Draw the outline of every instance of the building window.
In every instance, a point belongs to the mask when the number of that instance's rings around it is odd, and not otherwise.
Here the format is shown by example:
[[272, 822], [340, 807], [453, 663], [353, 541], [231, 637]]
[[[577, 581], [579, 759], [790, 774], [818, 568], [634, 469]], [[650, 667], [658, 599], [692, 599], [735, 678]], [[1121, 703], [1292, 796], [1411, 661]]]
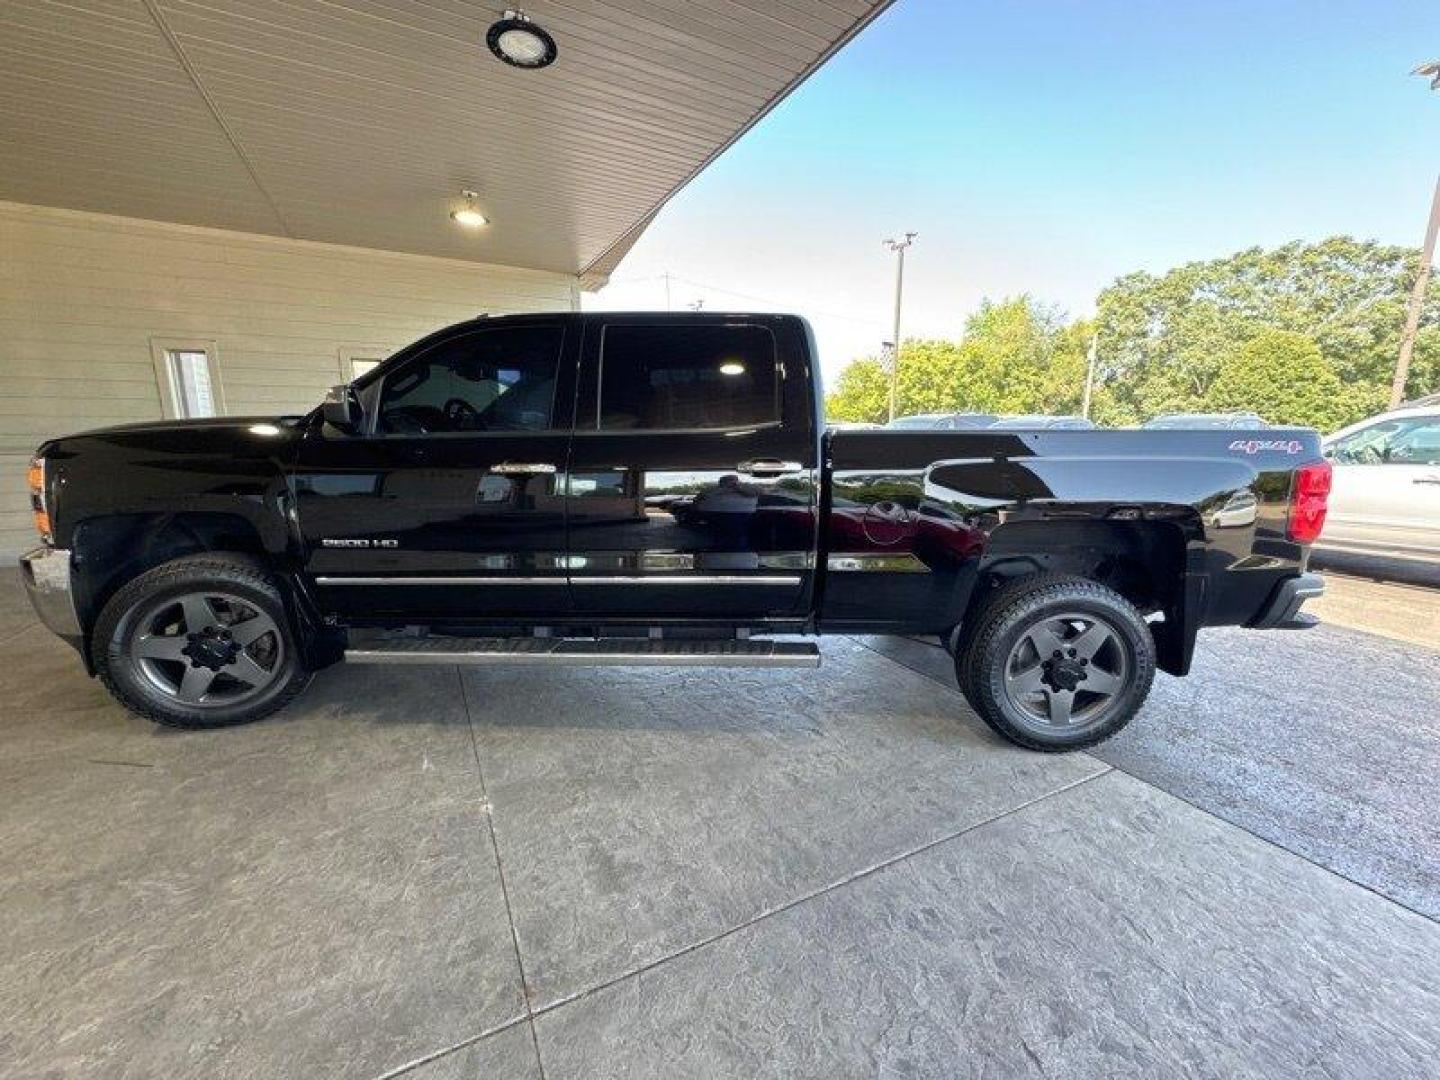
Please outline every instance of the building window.
[[179, 416], [187, 418], [198, 417], [213, 417], [216, 413], [208, 356], [204, 351], [192, 350], [167, 350], [172, 390], [176, 400], [176, 410]]
[[152, 353], [156, 367], [164, 415], [176, 418], [200, 418], [217, 416], [224, 412], [215, 344], [210, 341], [182, 341], [157, 339], [152, 341]]
[[351, 382], [371, 371], [395, 350], [386, 347], [370, 345], [352, 346], [346, 345], [339, 348], [339, 364], [341, 376], [346, 382]]

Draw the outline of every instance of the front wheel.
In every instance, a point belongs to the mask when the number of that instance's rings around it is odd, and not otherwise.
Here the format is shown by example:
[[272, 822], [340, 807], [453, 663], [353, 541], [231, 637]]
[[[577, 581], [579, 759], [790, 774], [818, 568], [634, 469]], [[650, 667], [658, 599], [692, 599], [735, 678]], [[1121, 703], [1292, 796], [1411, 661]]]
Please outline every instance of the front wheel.
[[1138, 610], [1108, 587], [1082, 578], [1048, 575], [1015, 582], [996, 595], [980, 615], [972, 637], [957, 653], [957, 679], [965, 695], [984, 722], [1013, 743], [1040, 751], [1064, 751], [1091, 746], [1113, 735], [1127, 724], [1147, 698], [1156, 668], [1153, 636]]
[[180, 727], [216, 727], [256, 720], [279, 709], [303, 689], [310, 679], [278, 589], [260, 567], [239, 558], [216, 555], [182, 557], [151, 570], [119, 590], [105, 606], [95, 626], [93, 649], [97, 674], [115, 697], [131, 711], [163, 724]]

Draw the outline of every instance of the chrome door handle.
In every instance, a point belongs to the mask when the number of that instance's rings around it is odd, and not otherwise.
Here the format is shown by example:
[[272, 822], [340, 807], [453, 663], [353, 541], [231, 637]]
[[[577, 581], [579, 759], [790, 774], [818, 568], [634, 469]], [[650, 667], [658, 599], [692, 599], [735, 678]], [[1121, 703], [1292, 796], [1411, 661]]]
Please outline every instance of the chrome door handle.
[[554, 464], [546, 463], [515, 463], [505, 462], [492, 465], [487, 470], [493, 474], [510, 475], [551, 474], [557, 473], [557, 468]]
[[758, 476], [772, 476], [790, 472], [798, 472], [803, 470], [804, 466], [798, 462], [769, 458], [764, 458], [744, 461], [737, 464], [736, 470], [741, 473]]

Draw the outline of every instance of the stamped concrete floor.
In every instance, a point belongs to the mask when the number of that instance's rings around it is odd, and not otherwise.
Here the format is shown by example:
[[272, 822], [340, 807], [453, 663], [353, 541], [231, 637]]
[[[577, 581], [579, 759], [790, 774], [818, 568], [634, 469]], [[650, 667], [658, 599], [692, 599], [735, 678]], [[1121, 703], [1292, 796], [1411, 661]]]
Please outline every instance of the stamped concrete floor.
[[[162, 731], [122, 713], [65, 649], [7, 606], [0, 620], [0, 1077], [475, 1077], [856, 1076], [1427, 1076], [1440, 1056], [1440, 925], [1094, 757], [1030, 755], [994, 740], [951, 689], [852, 640], [828, 641], [820, 672], [330, 669], [296, 705], [266, 724], [205, 734]], [[1255, 685], [1220, 701], [1160, 696], [1140, 726], [1179, 711], [1274, 709], [1284, 687], [1259, 687], [1267, 657], [1255, 651]]]

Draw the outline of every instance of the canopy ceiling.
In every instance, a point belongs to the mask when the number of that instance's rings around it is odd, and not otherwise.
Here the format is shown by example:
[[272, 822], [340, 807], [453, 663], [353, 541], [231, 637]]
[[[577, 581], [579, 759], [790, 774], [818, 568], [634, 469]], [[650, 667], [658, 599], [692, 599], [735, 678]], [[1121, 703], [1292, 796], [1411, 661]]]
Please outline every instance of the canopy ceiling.
[[[888, 5], [889, 0], [534, 0], [524, 11], [555, 38], [560, 57], [543, 71], [508, 68], [489, 53], [483, 39], [499, 8], [456, 0], [13, 0], [0, 6], [0, 199], [580, 274], [593, 285], [611, 271], [666, 199]], [[470, 187], [491, 224], [472, 233], [459, 229], [447, 216]]]

